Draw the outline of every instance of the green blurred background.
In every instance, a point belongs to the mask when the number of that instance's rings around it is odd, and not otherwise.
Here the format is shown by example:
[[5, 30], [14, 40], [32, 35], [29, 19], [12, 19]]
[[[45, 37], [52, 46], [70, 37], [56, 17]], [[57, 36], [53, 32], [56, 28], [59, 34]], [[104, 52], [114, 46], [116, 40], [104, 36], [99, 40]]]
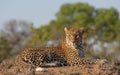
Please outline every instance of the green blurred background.
[[66, 27], [70, 27], [77, 28], [83, 26], [85, 30], [85, 32], [83, 36], [83, 41], [86, 57], [93, 58], [104, 58], [110, 61], [120, 60], [120, 21], [119, 12], [114, 8], [96, 8], [93, 6], [87, 3], [84, 3], [78, 2], [76, 3], [66, 3], [61, 6], [59, 10], [55, 15], [56, 16], [54, 20], [52, 20], [47, 24], [36, 28], [34, 27], [34, 23], [30, 22], [14, 20], [10, 20], [6, 22], [2, 29], [0, 31], [0, 62], [1, 62], [6, 59], [14, 59], [24, 47], [30, 47], [53, 46], [57, 46], [64, 38], [64, 33], [63, 28]]

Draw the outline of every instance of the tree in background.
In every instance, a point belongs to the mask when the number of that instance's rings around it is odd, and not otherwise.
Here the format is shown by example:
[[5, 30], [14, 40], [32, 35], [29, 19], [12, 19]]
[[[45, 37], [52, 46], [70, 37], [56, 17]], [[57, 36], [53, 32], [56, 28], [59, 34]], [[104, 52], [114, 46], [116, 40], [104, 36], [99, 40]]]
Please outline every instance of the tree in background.
[[12, 51], [17, 52], [18, 52], [23, 48], [27, 41], [28, 39], [29, 41], [30, 36], [29, 38], [30, 34], [29, 23], [28, 23], [24, 21], [19, 21], [19, 22], [15, 20], [11, 20], [7, 22], [6, 23], [4, 27], [3, 33], [4, 33], [7, 39], [10, 43], [10, 46], [13, 48]]
[[10, 44], [8, 41], [5, 36], [0, 36], [0, 62], [4, 59], [5, 59], [11, 56], [10, 53], [11, 49]]
[[15, 20], [11, 20], [7, 22], [6, 22], [3, 28], [3, 30], [1, 30], [0, 37], [1, 35], [0, 40], [0, 61], [4, 59], [10, 58], [9, 54], [10, 55], [13, 56], [19, 53], [25, 46], [27, 42], [30, 38], [31, 34], [29, 26], [29, 23], [28, 23], [24, 21], [19, 21], [19, 22]]

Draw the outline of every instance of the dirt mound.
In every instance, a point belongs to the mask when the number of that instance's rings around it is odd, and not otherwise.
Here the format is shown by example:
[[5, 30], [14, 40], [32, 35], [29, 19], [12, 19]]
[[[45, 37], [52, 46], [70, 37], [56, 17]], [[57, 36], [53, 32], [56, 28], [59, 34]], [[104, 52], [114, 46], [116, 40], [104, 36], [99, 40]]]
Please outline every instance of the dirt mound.
[[43, 71], [36, 71], [35, 68], [30, 65], [25, 66], [27, 67], [21, 67], [15, 66], [14, 67], [13, 62], [8, 61], [4, 61], [4, 62], [0, 64], [0, 75], [120, 75], [120, 63], [111, 64], [105, 63], [105, 64], [89, 65], [72, 66], [59, 67], [55, 67], [47, 68]]

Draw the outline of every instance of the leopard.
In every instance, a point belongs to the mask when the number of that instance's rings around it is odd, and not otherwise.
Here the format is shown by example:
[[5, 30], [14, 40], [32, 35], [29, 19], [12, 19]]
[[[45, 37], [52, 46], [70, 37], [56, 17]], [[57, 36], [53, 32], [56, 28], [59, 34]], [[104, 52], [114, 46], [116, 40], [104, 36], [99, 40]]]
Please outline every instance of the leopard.
[[31, 65], [36, 67], [37, 69], [35, 70], [39, 70], [39, 68], [40, 66], [40, 69], [45, 67], [62, 66], [72, 66], [86, 64], [94, 64], [101, 61], [102, 60], [88, 59], [84, 58], [85, 56], [83, 45], [82, 38], [84, 32], [84, 28], [82, 27], [74, 29], [76, 28], [69, 28], [65, 27], [64, 29], [65, 33], [65, 38], [58, 46], [54, 47], [45, 47], [29, 48], [24, 48], [21, 52], [16, 59], [15, 64], [18, 65], [31, 64]]

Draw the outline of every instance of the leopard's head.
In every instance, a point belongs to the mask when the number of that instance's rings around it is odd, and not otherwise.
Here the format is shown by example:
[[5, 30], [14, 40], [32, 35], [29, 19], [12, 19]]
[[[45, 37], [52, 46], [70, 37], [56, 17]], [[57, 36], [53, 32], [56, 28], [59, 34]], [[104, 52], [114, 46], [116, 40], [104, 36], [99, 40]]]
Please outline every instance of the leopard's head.
[[[82, 42], [82, 38], [84, 31], [83, 29], [85, 28], [81, 27], [77, 29], [71, 28], [66, 28], [65, 26], [64, 30], [66, 35], [66, 39], [65, 39], [68, 45], [72, 47], [77, 49], [78, 50], [83, 53], [83, 47]], [[84, 53], [83, 55], [80, 57], [84, 57]]]

